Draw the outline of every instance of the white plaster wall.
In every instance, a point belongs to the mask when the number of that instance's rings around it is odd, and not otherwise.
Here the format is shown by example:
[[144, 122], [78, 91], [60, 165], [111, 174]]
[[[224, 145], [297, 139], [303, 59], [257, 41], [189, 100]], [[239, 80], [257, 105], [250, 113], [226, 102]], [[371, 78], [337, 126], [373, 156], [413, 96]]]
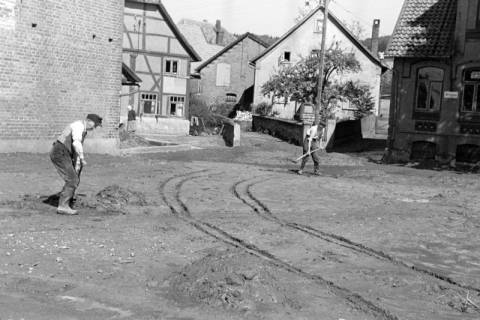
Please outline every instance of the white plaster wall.
[[[296, 63], [303, 57], [307, 56], [315, 49], [320, 49], [321, 45], [321, 33], [314, 33], [315, 21], [323, 17], [323, 12], [319, 11], [294, 32], [279, 44], [270, 52], [256, 62], [254, 96], [254, 105], [263, 102], [271, 102], [271, 98], [263, 96], [261, 89], [262, 85], [269, 80], [271, 76], [279, 70], [278, 59], [285, 51], [290, 51], [292, 64]], [[371, 60], [361, 51], [329, 20], [327, 30], [327, 48], [335, 42], [339, 42], [340, 46], [348, 52], [353, 51], [361, 66], [361, 72], [354, 74], [346, 74], [342, 76], [334, 76], [330, 79], [347, 80], [358, 80], [369, 86], [375, 101], [374, 113], [378, 114], [380, 93], [381, 67]], [[274, 110], [280, 111], [280, 116], [284, 118], [292, 118], [295, 110], [293, 101], [286, 106], [282, 105], [275, 105]]]

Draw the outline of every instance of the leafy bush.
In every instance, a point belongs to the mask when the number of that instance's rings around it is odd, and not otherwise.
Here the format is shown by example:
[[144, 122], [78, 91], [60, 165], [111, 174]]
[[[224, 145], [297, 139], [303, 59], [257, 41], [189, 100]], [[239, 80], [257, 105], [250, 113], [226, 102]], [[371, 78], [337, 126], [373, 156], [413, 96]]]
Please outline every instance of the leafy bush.
[[373, 97], [370, 90], [368, 86], [361, 83], [357, 81], [346, 81], [348, 82], [333, 85], [331, 88], [332, 89], [330, 93], [338, 99], [344, 101], [349, 101], [354, 108], [355, 106], [355, 110], [354, 114], [356, 118], [361, 118], [366, 115], [370, 114], [375, 105]]
[[272, 105], [268, 103], [264, 102], [260, 102], [257, 106], [254, 107], [255, 114], [257, 114], [261, 116], [267, 116], [271, 115], [272, 111]]
[[234, 118], [235, 116], [235, 105], [231, 103], [217, 103], [212, 105], [210, 109], [213, 113], [221, 115], [225, 117]]
[[215, 127], [219, 124], [218, 123], [217, 119], [212, 112], [209, 107], [204, 100], [196, 96], [191, 96], [190, 101], [190, 115], [195, 117], [202, 118], [204, 123], [206, 127]]

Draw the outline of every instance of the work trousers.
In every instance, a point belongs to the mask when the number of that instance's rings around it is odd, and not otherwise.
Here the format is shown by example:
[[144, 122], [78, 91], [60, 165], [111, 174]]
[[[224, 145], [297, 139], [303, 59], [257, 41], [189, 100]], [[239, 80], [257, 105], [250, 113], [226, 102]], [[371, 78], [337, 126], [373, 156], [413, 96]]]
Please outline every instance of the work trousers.
[[131, 120], [127, 121], [127, 132], [135, 132], [136, 130], [136, 120]]
[[[314, 139], [311, 143], [311, 147], [310, 151], [314, 151], [309, 155], [311, 156], [314, 163], [314, 169], [316, 173], [319, 169], [319, 161], [318, 150], [320, 145], [318, 139]], [[303, 144], [303, 153], [304, 155], [308, 153], [309, 152], [308, 143], [308, 137], [306, 137]], [[303, 170], [307, 162], [308, 162], [309, 156], [306, 156], [302, 159], [301, 168], [299, 169]]]
[[59, 201], [59, 207], [64, 207], [68, 206], [70, 202], [74, 195], [75, 191], [79, 184], [80, 180], [79, 176], [74, 167], [74, 159], [66, 147], [58, 141], [54, 143], [50, 153], [50, 158], [53, 163], [59, 174], [65, 182], [65, 184], [60, 194]]

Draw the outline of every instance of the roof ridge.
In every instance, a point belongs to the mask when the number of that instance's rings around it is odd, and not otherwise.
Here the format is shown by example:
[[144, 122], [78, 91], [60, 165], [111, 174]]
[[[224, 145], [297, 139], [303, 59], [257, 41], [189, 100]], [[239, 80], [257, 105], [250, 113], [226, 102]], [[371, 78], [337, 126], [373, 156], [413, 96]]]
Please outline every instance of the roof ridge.
[[211, 57], [204, 62], [195, 69], [196, 72], [200, 72], [203, 68], [212, 62], [239, 43], [248, 37], [257, 42], [266, 48], [269, 45], [267, 45], [260, 39], [251, 33], [247, 32], [239, 36], [233, 41], [226, 46], [221, 50]]
[[[328, 17], [329, 21], [335, 25], [351, 40], [357, 48], [361, 51], [373, 62], [379, 65], [384, 69], [387, 69], [382, 63], [379, 58], [374, 56], [372, 52], [364, 46], [358, 38], [354, 36], [352, 32], [329, 10]], [[323, 5], [319, 5], [304, 17], [292, 27], [283, 35], [263, 52], [251, 60], [252, 65], [253, 64], [265, 55], [282, 42], [299, 28], [319, 11], [325, 9]]]

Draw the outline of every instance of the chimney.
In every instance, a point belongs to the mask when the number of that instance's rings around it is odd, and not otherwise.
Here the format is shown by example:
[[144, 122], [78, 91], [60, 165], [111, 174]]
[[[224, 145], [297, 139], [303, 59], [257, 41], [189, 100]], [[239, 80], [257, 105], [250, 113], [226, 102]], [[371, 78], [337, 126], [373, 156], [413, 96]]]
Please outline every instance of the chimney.
[[223, 45], [224, 32], [221, 25], [221, 21], [216, 19], [215, 30], [216, 35], [215, 44], [219, 45]]
[[374, 56], [378, 56], [379, 42], [379, 35], [380, 25], [380, 21], [379, 19], [375, 19], [373, 22], [372, 33], [370, 49]]

